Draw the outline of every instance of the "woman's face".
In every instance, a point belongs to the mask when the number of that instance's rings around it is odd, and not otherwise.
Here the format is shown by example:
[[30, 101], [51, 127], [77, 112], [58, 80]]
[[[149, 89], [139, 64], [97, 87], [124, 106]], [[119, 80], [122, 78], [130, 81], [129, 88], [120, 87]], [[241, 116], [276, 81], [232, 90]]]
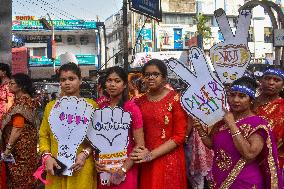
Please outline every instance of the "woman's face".
[[81, 79], [72, 71], [61, 71], [59, 79], [60, 79], [60, 83], [61, 89], [64, 95], [69, 96], [76, 96], [80, 91]]
[[260, 84], [261, 84], [260, 86], [262, 93], [271, 96], [278, 95], [283, 88], [284, 87], [284, 83], [282, 78], [278, 76], [272, 75], [265, 75], [261, 80]]
[[244, 112], [250, 109], [251, 105], [251, 100], [249, 96], [247, 94], [236, 91], [230, 91], [228, 94], [228, 101], [230, 108], [231, 111], [233, 112], [237, 112], [239, 113]]
[[147, 89], [154, 91], [161, 88], [162, 87], [164, 87], [165, 83], [165, 78], [162, 77], [162, 73], [160, 71], [157, 66], [153, 65], [151, 65], [146, 67], [144, 75], [145, 82]]
[[9, 85], [9, 89], [11, 93], [15, 94], [19, 92], [20, 90], [21, 92], [21, 89], [17, 84], [14, 79], [11, 79]]
[[119, 96], [121, 96], [123, 92], [126, 87], [126, 86], [125, 82], [121, 79], [117, 73], [112, 73], [107, 77], [106, 82], [106, 90], [107, 92], [110, 96], [112, 98]]

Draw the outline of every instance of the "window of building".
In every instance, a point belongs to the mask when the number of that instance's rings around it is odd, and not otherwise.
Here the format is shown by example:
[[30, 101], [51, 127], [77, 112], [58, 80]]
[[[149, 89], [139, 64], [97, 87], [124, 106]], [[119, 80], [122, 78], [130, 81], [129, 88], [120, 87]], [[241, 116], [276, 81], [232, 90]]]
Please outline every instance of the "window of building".
[[37, 48], [33, 48], [33, 56], [46, 56], [45, 49], [45, 47], [41, 47]]
[[273, 41], [272, 28], [270, 27], [265, 27], [264, 30], [264, 42], [267, 43], [273, 43]]
[[162, 23], [167, 24], [179, 24], [192, 25], [193, 23], [193, 17], [191, 15], [187, 14], [163, 14]]

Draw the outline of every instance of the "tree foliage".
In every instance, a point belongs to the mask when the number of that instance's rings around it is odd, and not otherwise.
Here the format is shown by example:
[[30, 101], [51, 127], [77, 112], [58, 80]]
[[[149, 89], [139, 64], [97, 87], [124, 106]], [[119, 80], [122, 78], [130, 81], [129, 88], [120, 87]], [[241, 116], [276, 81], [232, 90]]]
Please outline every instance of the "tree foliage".
[[212, 33], [211, 30], [210, 26], [208, 26], [208, 23], [207, 25], [209, 19], [208, 18], [208, 17], [200, 13], [201, 14], [196, 15], [194, 18], [195, 21], [197, 25], [197, 35], [201, 35], [203, 39], [211, 38]]

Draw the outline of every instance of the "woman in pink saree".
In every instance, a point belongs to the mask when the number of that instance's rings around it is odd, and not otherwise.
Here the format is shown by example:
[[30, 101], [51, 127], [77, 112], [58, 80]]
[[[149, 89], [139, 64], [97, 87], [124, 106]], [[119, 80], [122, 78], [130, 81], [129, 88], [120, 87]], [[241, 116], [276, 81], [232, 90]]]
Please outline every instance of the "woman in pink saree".
[[264, 119], [254, 114], [251, 109], [252, 103], [255, 98], [256, 84], [254, 80], [245, 76], [235, 81], [232, 85], [228, 95], [228, 102], [230, 107], [230, 111], [225, 111], [224, 119], [213, 126], [213, 128], [208, 135], [199, 123], [195, 123], [194, 125], [202, 139], [203, 143], [214, 151], [213, 165], [212, 170], [213, 182], [212, 184], [214, 189], [282, 189], [281, 174], [277, 157], [277, 150], [275, 140], [272, 135], [270, 127]]

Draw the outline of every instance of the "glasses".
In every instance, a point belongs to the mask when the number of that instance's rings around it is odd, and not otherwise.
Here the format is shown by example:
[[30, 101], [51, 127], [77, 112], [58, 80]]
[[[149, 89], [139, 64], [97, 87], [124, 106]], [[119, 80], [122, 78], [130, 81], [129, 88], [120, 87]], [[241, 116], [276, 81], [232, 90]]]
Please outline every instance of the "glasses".
[[144, 75], [145, 78], [150, 78], [152, 76], [154, 78], [158, 78], [158, 76], [163, 75], [161, 73], [157, 72], [145, 72]]

